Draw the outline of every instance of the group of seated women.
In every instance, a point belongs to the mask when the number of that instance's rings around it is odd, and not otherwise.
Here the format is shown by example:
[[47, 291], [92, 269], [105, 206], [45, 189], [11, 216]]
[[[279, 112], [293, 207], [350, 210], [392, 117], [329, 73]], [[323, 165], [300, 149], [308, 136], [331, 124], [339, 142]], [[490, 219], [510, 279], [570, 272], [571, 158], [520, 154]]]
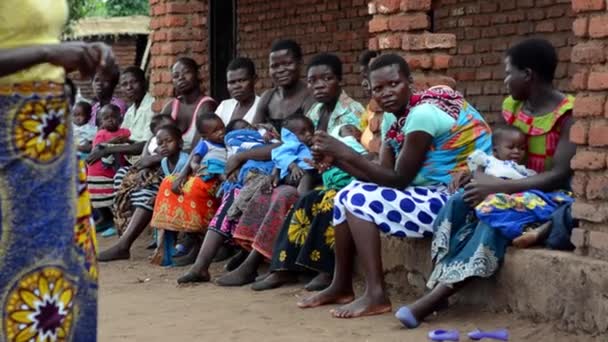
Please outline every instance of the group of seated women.
[[[296, 41], [281, 40], [273, 44], [269, 57], [269, 74], [275, 86], [258, 97], [255, 93], [256, 73], [252, 60], [237, 57], [227, 69], [228, 90], [232, 98], [219, 104], [201, 92], [198, 66], [189, 58], [179, 58], [172, 68], [175, 97], [151, 120], [150, 135], [139, 160], [116, 175], [113, 210], [121, 237], [115, 245], [99, 254], [99, 261], [129, 259], [131, 245], [148, 226], [156, 231], [154, 263], [166, 266], [192, 266], [176, 281], [181, 284], [211, 281], [210, 263], [231, 258], [215, 282], [218, 286], [242, 286], [250, 283], [253, 290], [268, 290], [307, 278], [306, 290], [316, 292], [296, 303], [301, 309], [331, 304], [342, 305], [331, 311], [334, 317], [347, 318], [386, 313], [393, 310], [384, 284], [380, 233], [401, 238], [433, 238], [431, 256], [435, 266], [428, 280], [429, 291], [419, 300], [396, 311], [396, 315], [406, 327], [414, 328], [471, 279], [491, 277], [498, 271], [508, 246], [546, 245], [552, 248], [569, 249], [569, 197], [570, 161], [576, 149], [569, 139], [573, 98], [552, 87], [557, 61], [555, 49], [545, 39], [527, 39], [511, 47], [504, 56], [505, 82], [510, 96], [503, 101], [502, 124], [492, 131], [480, 113], [456, 91], [444, 85], [414, 90], [412, 73], [401, 55], [365, 52], [360, 61], [362, 85], [371, 99], [366, 108], [342, 90], [343, 64], [335, 54], [314, 55], [306, 67], [306, 80], [300, 79], [303, 54]], [[357, 299], [353, 290], [354, 255], [364, 271], [365, 291]], [[269, 271], [261, 276], [257, 271], [264, 262], [270, 263]], [[111, 115], [102, 112], [103, 119], [116, 126]]]

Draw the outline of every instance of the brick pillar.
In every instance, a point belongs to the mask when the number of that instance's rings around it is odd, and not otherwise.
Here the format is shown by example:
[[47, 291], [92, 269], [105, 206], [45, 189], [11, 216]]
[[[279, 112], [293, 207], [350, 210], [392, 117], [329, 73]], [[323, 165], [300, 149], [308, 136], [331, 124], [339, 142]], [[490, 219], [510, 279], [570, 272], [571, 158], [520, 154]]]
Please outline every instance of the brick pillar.
[[450, 50], [456, 48], [456, 36], [452, 34], [441, 34], [429, 32], [431, 21], [430, 13], [432, 6], [432, 0], [378, 0], [369, 2], [368, 7], [369, 13], [374, 16], [369, 23], [369, 29], [371, 36], [368, 47], [372, 50], [387, 50], [401, 53], [408, 62], [414, 74], [415, 85], [419, 89], [440, 84], [455, 85], [454, 79], [444, 75], [451, 61]]
[[201, 76], [204, 88], [208, 89], [208, 66], [207, 15], [208, 9], [207, 0], [150, 0], [150, 12], [152, 19], [150, 24], [152, 32], [151, 62], [150, 91], [156, 99], [153, 109], [159, 112], [167, 99], [173, 95], [170, 68], [177, 58], [184, 56], [193, 58], [201, 67]]
[[572, 5], [577, 17], [573, 24], [573, 31], [580, 41], [573, 49], [571, 57], [572, 62], [577, 64], [579, 70], [572, 80], [572, 87], [578, 91], [574, 109], [575, 123], [571, 131], [571, 141], [578, 145], [577, 152], [571, 164], [575, 174], [572, 185], [577, 200], [573, 207], [573, 217], [580, 219], [580, 227], [573, 232], [572, 241], [577, 248], [577, 253], [603, 259], [608, 261], [608, 189], [608, 173], [607, 169], [608, 145], [608, 104], [605, 99], [608, 94], [608, 66], [606, 62], [608, 43], [608, 14], [605, 0], [573, 0]]

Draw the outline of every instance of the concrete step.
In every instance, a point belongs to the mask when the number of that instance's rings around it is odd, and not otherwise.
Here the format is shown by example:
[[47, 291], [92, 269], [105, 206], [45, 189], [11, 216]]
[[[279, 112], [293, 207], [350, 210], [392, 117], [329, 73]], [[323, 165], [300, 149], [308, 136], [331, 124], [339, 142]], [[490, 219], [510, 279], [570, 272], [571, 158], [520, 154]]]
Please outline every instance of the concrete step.
[[[494, 277], [487, 279], [477, 279], [454, 298], [455, 302], [495, 311], [508, 311], [536, 321], [558, 321], [564, 330], [572, 332], [581, 331], [596, 334], [608, 334], [608, 262], [580, 256], [571, 253], [538, 249], [521, 249], [509, 248], [502, 268]], [[388, 237], [382, 237], [382, 254], [386, 280], [391, 295], [395, 294], [412, 293], [418, 296], [424, 292], [424, 286], [432, 268], [430, 257], [431, 239], [417, 240], [405, 240]]]

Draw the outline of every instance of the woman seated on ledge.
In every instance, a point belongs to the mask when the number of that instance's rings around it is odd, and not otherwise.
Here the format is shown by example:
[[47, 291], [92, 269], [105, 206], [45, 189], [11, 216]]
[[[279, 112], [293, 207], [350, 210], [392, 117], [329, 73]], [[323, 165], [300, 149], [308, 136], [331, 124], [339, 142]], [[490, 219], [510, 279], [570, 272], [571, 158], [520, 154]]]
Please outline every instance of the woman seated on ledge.
[[[472, 278], [479, 277], [486, 278], [495, 274], [503, 260], [506, 248], [511, 241], [497, 229], [468, 216], [469, 209], [493, 194], [499, 194], [513, 202], [520, 198], [519, 194], [531, 190], [549, 192], [567, 188], [571, 174], [570, 161], [577, 149], [569, 139], [569, 133], [572, 122], [571, 114], [574, 98], [563, 94], [554, 88], [552, 83], [557, 63], [557, 56], [554, 48], [549, 42], [539, 39], [529, 39], [509, 48], [505, 59], [506, 73], [505, 82], [511, 95], [503, 103], [503, 116], [507, 124], [517, 127], [527, 136], [527, 167], [536, 171], [538, 175], [516, 180], [506, 180], [479, 173], [464, 187], [464, 193], [455, 194], [439, 214], [434, 225], [435, 231], [432, 252], [435, 268], [427, 284], [432, 291], [411, 305], [400, 309], [396, 315], [407, 328], [414, 328], [440, 304], [462, 287]], [[532, 233], [540, 241], [550, 233], [549, 229]], [[518, 203], [528, 208], [528, 203]], [[553, 226], [555, 232], [559, 227]]]
[[[326, 133], [317, 132], [314, 140], [313, 153], [319, 168], [324, 169], [330, 163], [349, 173], [359, 180], [351, 183], [336, 195], [334, 204], [335, 248], [335, 270], [332, 284], [326, 289], [298, 303], [299, 307], [306, 308], [329, 304], [347, 304], [331, 311], [336, 318], [348, 318], [385, 313], [391, 310], [391, 304], [386, 294], [380, 250], [380, 232], [398, 237], [419, 238], [432, 235], [432, 222], [447, 200], [447, 186], [452, 180], [450, 172], [465, 169], [468, 153], [478, 149], [488, 152], [490, 148], [490, 130], [480, 114], [456, 92], [447, 87], [435, 87], [420, 93], [413, 93], [410, 88], [411, 78], [408, 64], [398, 55], [388, 54], [379, 57], [371, 63], [369, 76], [373, 96], [384, 111], [396, 114], [399, 118], [388, 131], [380, 153], [380, 165], [371, 162]], [[355, 302], [352, 282], [355, 252], [362, 263], [366, 281], [366, 292]]]

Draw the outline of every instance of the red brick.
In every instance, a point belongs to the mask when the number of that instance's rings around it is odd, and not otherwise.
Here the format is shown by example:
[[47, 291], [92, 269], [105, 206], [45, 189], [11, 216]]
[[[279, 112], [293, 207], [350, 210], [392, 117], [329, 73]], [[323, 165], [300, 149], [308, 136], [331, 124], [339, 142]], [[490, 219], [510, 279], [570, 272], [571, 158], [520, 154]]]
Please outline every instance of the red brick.
[[377, 12], [383, 14], [390, 14], [399, 11], [400, 7], [400, 0], [376, 0], [376, 4], [375, 4]]
[[474, 52], [474, 46], [471, 44], [465, 42], [461, 42], [463, 43], [458, 44], [458, 54], [462, 55], [466, 55], [471, 54]]
[[495, 2], [487, 1], [483, 1], [485, 2], [481, 2], [480, 8], [480, 12], [483, 13], [494, 13], [498, 11], [498, 4]]
[[379, 49], [383, 50], [388, 49], [396, 49], [400, 47], [401, 45], [401, 39], [400, 35], [396, 34], [390, 34], [392, 35], [387, 35], [379, 37], [378, 36], [378, 41]]
[[166, 32], [162, 31], [154, 31], [152, 37], [153, 42], [164, 41], [167, 39], [167, 35]]
[[407, 31], [414, 30], [425, 29], [429, 28], [430, 22], [428, 15], [424, 13], [417, 13], [413, 14], [392, 16], [391, 16], [388, 23], [389, 29], [395, 31]]
[[546, 16], [548, 18], [557, 18], [561, 17], [565, 15], [565, 11], [564, 8], [555, 6], [554, 6], [547, 9]]
[[456, 84], [455, 80], [453, 78], [441, 75], [431, 75], [426, 77], [427, 88], [428, 87], [430, 87], [438, 85], [446, 85], [450, 87], [455, 88]]
[[536, 25], [536, 31], [539, 32], [555, 32], [556, 30], [555, 23], [552, 21], [542, 21]]
[[603, 15], [591, 17], [589, 21], [589, 35], [593, 38], [602, 38], [608, 36], [608, 14], [603, 14]]
[[575, 117], [601, 116], [604, 111], [604, 105], [606, 98], [604, 95], [591, 95], [577, 94], [576, 98], [573, 112]]
[[184, 14], [193, 14], [197, 12], [199, 12], [199, 10], [202, 5], [197, 3], [186, 3], [168, 2], [166, 5], [166, 9], [167, 13]]
[[152, 18], [150, 21], [150, 27], [152, 30], [156, 30], [162, 26], [162, 22], [160, 18]]
[[608, 145], [608, 125], [604, 124], [600, 124], [592, 123], [589, 128], [589, 136], [588, 140], [590, 146], [599, 147]]
[[589, 200], [604, 200], [608, 199], [608, 176], [601, 174], [593, 174], [589, 176], [589, 180], [586, 189], [586, 198]]
[[584, 198], [586, 194], [586, 189], [588, 181], [588, 177], [586, 173], [582, 172], [575, 172], [574, 176], [572, 178], [571, 184], [572, 190], [574, 194], [577, 198]]
[[477, 79], [476, 74], [474, 71], [460, 71], [462, 72], [457, 72], [454, 76], [454, 78], [458, 81], [472, 81]]
[[605, 62], [605, 57], [604, 52], [605, 50], [603, 42], [593, 41], [578, 44], [573, 48], [571, 56], [571, 61], [574, 63], [595, 64]]
[[[518, 0], [517, 3], [517, 7], [521, 8], [525, 8], [534, 7], [534, 0]], [[516, 0], [511, 0], [514, 1]]]
[[164, 26], [167, 27], [182, 27], [186, 25], [187, 21], [185, 17], [183, 16], [169, 16], [165, 18], [164, 22]]
[[455, 35], [451, 34], [445, 34], [432, 33], [428, 34], [425, 34], [425, 45], [427, 49], [451, 48], [456, 47], [456, 39]]
[[153, 16], [161, 16], [165, 14], [166, 12], [166, 8], [165, 4], [157, 4], [155, 5], [150, 7], [150, 14]]
[[571, 167], [575, 170], [600, 170], [605, 168], [606, 162], [606, 156], [604, 153], [591, 151], [579, 150], [574, 157], [571, 162]]
[[588, 135], [587, 127], [586, 123], [583, 121], [576, 121], [574, 125], [571, 126], [570, 135], [570, 141], [573, 143], [580, 145], [586, 145], [587, 143], [587, 133]]
[[375, 51], [379, 50], [379, 46], [378, 39], [377, 37], [372, 37], [374, 38], [370, 38], [368, 42], [368, 49], [374, 51]]
[[602, 10], [605, 8], [606, 2], [605, 0], [572, 0], [572, 6], [573, 10], [577, 13], [591, 11]]
[[433, 62], [430, 55], [426, 54], [408, 54], [404, 56], [406, 60], [411, 69], [415, 70], [416, 69], [429, 69], [433, 66]]
[[203, 15], [195, 15], [197, 16], [193, 16], [191, 20], [192, 26], [206, 26], [207, 22], [207, 17]]
[[479, 81], [486, 80], [491, 80], [492, 78], [492, 72], [484, 70], [478, 70], [476, 73], [476, 80], [481, 80]]
[[579, 219], [592, 222], [599, 223], [605, 222], [608, 217], [608, 209], [604, 205], [596, 204], [586, 203], [582, 201], [576, 201], [572, 206], [572, 213], [573, 217]]
[[433, 69], [436, 70], [443, 70], [448, 69], [450, 62], [450, 61], [452, 57], [450, 55], [446, 54], [434, 54], [432, 58], [433, 60]]
[[544, 10], [540, 8], [536, 8], [528, 11], [527, 12], [526, 16], [528, 20], [532, 20], [534, 21], [541, 20], [545, 18], [545, 12]]
[[431, 8], [431, 0], [401, 0], [401, 2], [400, 7], [401, 11], [409, 12], [410, 11], [429, 11]]
[[571, 84], [573, 90], [583, 90], [587, 89], [588, 72], [585, 70], [580, 70], [582, 71], [578, 71], [573, 75], [572, 79]]
[[387, 17], [379, 16], [374, 16], [369, 22], [369, 31], [370, 33], [383, 32], [388, 30], [388, 19]]
[[591, 90], [603, 90], [608, 89], [608, 72], [591, 72], [589, 75], [588, 84], [588, 88]]

